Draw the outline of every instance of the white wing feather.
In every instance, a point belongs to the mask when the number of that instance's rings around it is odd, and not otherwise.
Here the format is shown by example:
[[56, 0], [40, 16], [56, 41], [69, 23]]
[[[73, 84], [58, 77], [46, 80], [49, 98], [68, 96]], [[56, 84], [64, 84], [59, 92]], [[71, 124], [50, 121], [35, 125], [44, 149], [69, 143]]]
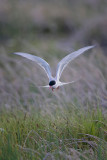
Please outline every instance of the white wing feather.
[[12, 54], [14, 54], [19, 55], [33, 61], [40, 65], [45, 71], [50, 81], [51, 77], [52, 78], [50, 65], [44, 60], [42, 58], [26, 53], [16, 52]]
[[67, 85], [65, 84], [70, 84], [75, 82], [77, 81], [73, 81], [71, 82], [61, 82], [60, 81], [59, 86]]
[[59, 80], [64, 69], [68, 64], [70, 62], [78, 56], [88, 50], [94, 47], [95, 46], [88, 46], [83, 48], [82, 48], [72, 53], [71, 53], [65, 57], [59, 62], [57, 66], [56, 78], [59, 82]]

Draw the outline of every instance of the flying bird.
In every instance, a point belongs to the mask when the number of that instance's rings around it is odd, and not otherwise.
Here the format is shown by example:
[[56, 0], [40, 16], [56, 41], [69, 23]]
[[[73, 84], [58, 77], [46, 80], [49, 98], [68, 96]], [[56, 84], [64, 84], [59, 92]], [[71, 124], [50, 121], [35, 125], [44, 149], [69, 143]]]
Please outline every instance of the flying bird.
[[56, 76], [54, 78], [52, 75], [50, 65], [43, 59], [37, 56], [26, 53], [18, 52], [12, 53], [23, 57], [24, 57], [35, 62], [43, 68], [47, 75], [49, 79], [49, 84], [45, 86], [40, 86], [42, 87], [51, 88], [53, 92], [54, 89], [59, 89], [60, 85], [61, 86], [75, 82], [76, 81], [68, 82], [60, 82], [60, 78], [63, 71], [68, 64], [74, 59], [86, 51], [96, 46], [88, 46], [83, 48], [82, 48], [69, 54], [66, 56], [58, 63], [56, 72]]

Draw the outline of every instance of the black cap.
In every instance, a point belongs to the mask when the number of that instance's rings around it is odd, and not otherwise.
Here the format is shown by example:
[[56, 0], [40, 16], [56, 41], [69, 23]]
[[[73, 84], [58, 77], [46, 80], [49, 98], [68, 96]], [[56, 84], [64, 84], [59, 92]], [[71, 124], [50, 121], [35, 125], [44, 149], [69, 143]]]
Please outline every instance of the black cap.
[[57, 83], [53, 80], [49, 82], [49, 86], [52, 86], [56, 84]]

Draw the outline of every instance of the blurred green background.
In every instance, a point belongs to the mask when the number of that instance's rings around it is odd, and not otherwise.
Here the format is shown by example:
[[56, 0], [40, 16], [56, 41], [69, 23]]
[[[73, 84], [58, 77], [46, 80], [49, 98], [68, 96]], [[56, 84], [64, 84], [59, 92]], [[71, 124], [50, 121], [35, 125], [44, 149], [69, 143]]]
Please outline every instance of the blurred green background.
[[[5, 107], [10, 108], [15, 107], [20, 107], [27, 109], [31, 108], [28, 106], [38, 107], [45, 106], [49, 104], [58, 105], [63, 106], [72, 102], [85, 106], [88, 103], [94, 103], [98, 100], [104, 109], [107, 105], [107, 57], [106, 53], [107, 49], [107, 0], [81, 0], [77, 1], [69, 0], [63, 0], [59, 1], [55, 0], [18, 0], [20, 1], [12, 0], [0, 0], [0, 103], [0, 107]], [[50, 93], [52, 92], [46, 89], [42, 89], [38, 88], [38, 85], [43, 85], [47, 84], [47, 78], [43, 71], [35, 64], [23, 58], [9, 54], [17, 51], [21, 51], [30, 53], [41, 57], [47, 60], [50, 64], [52, 68], [53, 73], [55, 74], [56, 67], [59, 60], [72, 51], [83, 47], [87, 45], [92, 45], [97, 44], [96, 48], [83, 55], [78, 58], [73, 62], [69, 66], [64, 72], [61, 78], [62, 81], [80, 80], [74, 84], [61, 88], [58, 92]]]
[[[107, 160], [107, 76], [107, 0], [0, 0], [0, 160], [41, 160], [81, 160]], [[53, 92], [46, 88], [40, 88], [39, 86], [48, 85], [48, 79], [43, 70], [37, 64], [19, 56], [11, 54], [15, 52], [27, 52], [42, 57], [49, 63], [52, 68], [53, 77], [55, 75], [57, 64], [63, 57], [75, 50], [90, 45], [96, 45], [96, 47], [90, 50], [76, 59], [65, 68], [60, 80], [64, 82], [78, 81], [70, 85], [63, 86], [58, 90]]]
[[22, 0], [16, 1], [10, 0], [6, 0], [2, 1], [2, 0], [0, 2], [0, 39], [1, 41], [10, 39], [15, 38], [34, 39], [34, 40], [40, 37], [41, 36], [45, 37], [46, 36], [55, 36], [59, 37], [63, 36], [71, 37], [75, 43], [79, 43], [88, 44], [96, 41], [100, 43], [103, 47], [107, 45], [107, 35], [106, 31], [107, 25], [107, 4], [106, 0], [79, 0], [81, 1], [74, 0], [76, 1], [68, 0], [57, 1], [55, 0], [51, 1], [45, 0], [47, 1], [39, 0], [41, 1], [35, 0], [28, 1]]

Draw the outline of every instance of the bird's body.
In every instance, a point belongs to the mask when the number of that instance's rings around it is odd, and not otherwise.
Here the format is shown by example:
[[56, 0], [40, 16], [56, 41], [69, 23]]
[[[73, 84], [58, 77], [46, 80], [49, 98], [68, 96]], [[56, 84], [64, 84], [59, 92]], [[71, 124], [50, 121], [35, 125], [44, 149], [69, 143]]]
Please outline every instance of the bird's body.
[[53, 80], [49, 82], [49, 85], [53, 92], [54, 89], [58, 89], [59, 86], [57, 81]]
[[62, 82], [60, 82], [55, 79], [54, 79], [50, 81], [49, 84], [49, 85], [52, 90], [57, 89], [59, 89], [59, 87], [61, 83]]
[[41, 86], [44, 87], [48, 87], [52, 89], [52, 91], [55, 89], [59, 89], [60, 84], [61, 82], [56, 80], [56, 78], [52, 77], [53, 78], [49, 81], [49, 85], [45, 86]]
[[50, 65], [44, 60], [42, 58], [26, 53], [19, 52], [15, 52], [14, 54], [19, 55], [26, 58], [31, 60], [39, 64], [45, 71], [49, 79], [49, 85], [45, 86], [43, 86], [41, 87], [51, 88], [53, 92], [54, 89], [59, 89], [59, 87], [70, 83], [72, 83], [75, 81], [69, 82], [60, 82], [60, 78], [62, 73], [65, 68], [69, 63], [70, 62], [78, 56], [88, 50], [94, 47], [95, 46], [88, 46], [83, 48], [82, 48], [74, 52], [69, 54], [60, 61], [57, 66], [56, 76], [54, 77], [52, 76], [51, 71]]
[[56, 89], [58, 86], [58, 84], [56, 80], [54, 79], [52, 79], [49, 83], [50, 88]]

